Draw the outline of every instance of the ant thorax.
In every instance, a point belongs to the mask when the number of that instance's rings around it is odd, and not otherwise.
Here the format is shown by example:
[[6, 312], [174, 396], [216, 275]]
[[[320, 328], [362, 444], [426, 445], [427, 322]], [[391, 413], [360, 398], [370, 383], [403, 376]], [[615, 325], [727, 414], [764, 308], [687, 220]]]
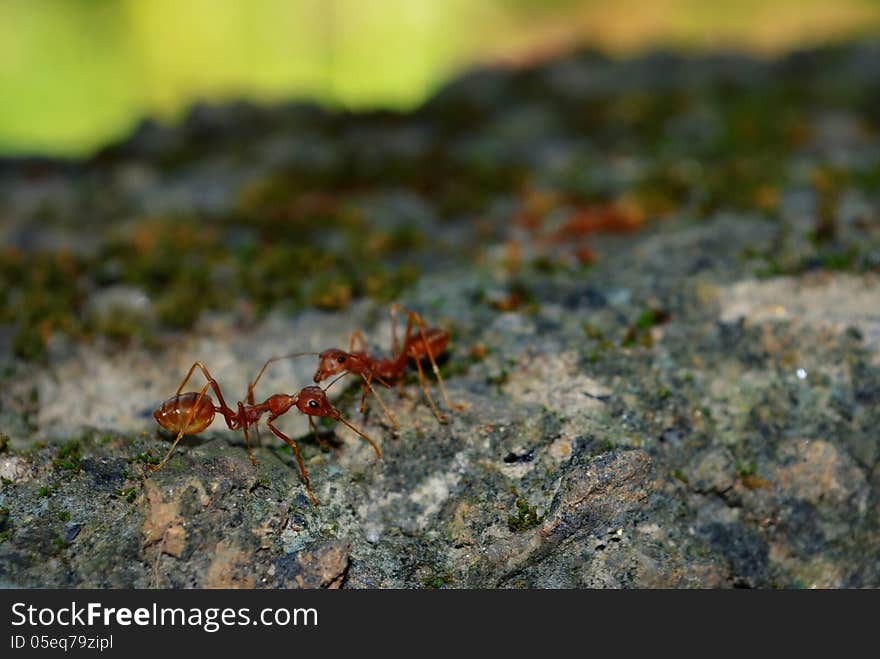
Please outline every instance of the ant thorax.
[[[266, 399], [264, 404], [265, 408], [264, 409], [269, 411], [274, 416], [279, 416], [284, 414], [290, 410], [296, 403], [296, 397], [285, 394], [275, 394]], [[265, 410], [257, 409], [263, 406], [254, 406], [260, 414]]]

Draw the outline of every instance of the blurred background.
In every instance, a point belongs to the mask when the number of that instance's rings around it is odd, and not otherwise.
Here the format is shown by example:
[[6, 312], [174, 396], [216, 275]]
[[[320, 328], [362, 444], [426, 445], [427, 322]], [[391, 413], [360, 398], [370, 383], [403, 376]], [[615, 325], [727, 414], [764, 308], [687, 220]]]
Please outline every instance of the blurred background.
[[316, 100], [331, 107], [407, 109], [417, 105], [458, 73], [483, 63], [524, 63], [586, 45], [620, 57], [666, 46], [685, 50], [738, 49], [764, 55], [862, 36], [880, 29], [880, 4], [871, 0], [717, 0], [619, 0], [612, 2], [585, 0], [222, 0], [0, 0], [0, 155], [45, 154], [63, 156], [86, 155], [102, 145], [125, 136], [145, 116], [173, 121], [197, 100], [247, 99], [264, 102], [295, 97]]

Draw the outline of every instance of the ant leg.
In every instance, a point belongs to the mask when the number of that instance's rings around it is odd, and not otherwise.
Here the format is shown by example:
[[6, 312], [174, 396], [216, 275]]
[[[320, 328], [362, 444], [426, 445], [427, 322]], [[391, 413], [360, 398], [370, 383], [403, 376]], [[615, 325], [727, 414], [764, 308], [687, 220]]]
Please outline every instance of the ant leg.
[[[404, 365], [407, 359], [406, 354], [409, 347], [412, 336], [412, 329], [414, 313], [399, 304], [393, 304], [390, 308], [392, 339], [392, 354], [395, 361], [403, 359]], [[405, 312], [408, 316], [406, 331], [402, 347], [397, 338], [397, 315], [398, 310]]]
[[333, 419], [342, 423], [359, 435], [363, 439], [369, 443], [378, 457], [382, 457], [381, 451], [376, 443], [367, 435], [345, 419], [337, 409], [331, 407], [331, 412], [328, 416]]
[[323, 449], [330, 450], [331, 448], [328, 442], [320, 437], [316, 425], [312, 416], [308, 416], [309, 424], [314, 436], [316, 441]]
[[190, 368], [186, 375], [183, 379], [175, 394], [176, 395], [180, 395], [180, 394], [187, 383], [191, 378], [196, 368], [204, 365], [197, 361]]
[[[403, 351], [408, 351], [412, 325], [416, 325], [427, 355], [432, 366], [432, 370], [439, 384], [445, 404], [451, 409], [458, 410], [463, 409], [463, 406], [454, 404], [450, 401], [438, 366], [425, 333], [425, 325], [419, 314], [400, 305], [394, 305], [408, 314], [407, 333]], [[439, 413], [428, 392], [420, 362], [420, 358], [417, 356], [412, 358], [416, 363], [423, 390], [438, 420], [445, 421], [446, 417]]]
[[203, 386], [195, 402], [188, 415], [185, 422], [178, 433], [168, 452], [157, 466], [147, 465], [147, 469], [154, 473], [163, 468], [170, 458], [177, 445], [186, 433], [194, 416], [210, 385], [210, 381]]
[[381, 399], [378, 394], [372, 386], [370, 379], [364, 376], [364, 383], [361, 407], [360, 411], [364, 414], [366, 397], [368, 393], [372, 393], [382, 409], [392, 426], [395, 430], [399, 429], [399, 425], [393, 415]]
[[420, 316], [415, 312], [410, 312], [410, 318], [414, 319], [418, 326], [420, 335], [431, 364], [433, 372], [439, 384], [444, 401], [449, 409], [458, 410], [464, 409], [464, 405], [453, 404], [449, 399], [444, 382], [429, 343], [424, 332], [424, 324]]
[[399, 345], [397, 335], [397, 327], [396, 310], [398, 305], [391, 305], [389, 310], [392, 340], [392, 355], [397, 356]]
[[362, 378], [364, 381], [364, 385], [362, 389], [362, 398], [359, 410], [361, 414], [366, 414], [366, 400], [368, 393], [372, 392], [371, 381], [371, 376], [367, 376], [362, 373]]
[[200, 361], [196, 361], [190, 368], [186, 376], [181, 383], [175, 395], [179, 395], [186, 384], [192, 376], [197, 367], [201, 370], [208, 384], [212, 389], [218, 398], [219, 406], [218, 410], [224, 417], [229, 428], [232, 429], [232, 420], [236, 417], [235, 413], [226, 403], [218, 383], [211, 375], [206, 366]]
[[244, 424], [242, 428], [244, 435], [246, 444], [246, 448], [248, 456], [253, 466], [257, 466], [258, 462], [253, 455], [251, 447], [249, 438], [248, 425]]
[[248, 404], [253, 405], [255, 401], [254, 394], [254, 389], [269, 365], [274, 362], [282, 359], [285, 357], [272, 357], [264, 364], [253, 381], [248, 384], [246, 397], [247, 397]]
[[267, 426], [271, 432], [288, 444], [292, 448], [308, 493], [314, 505], [320, 505], [312, 491], [308, 475], [297, 444], [274, 426], [271, 421], [276, 417], [270, 417], [267, 421]]
[[424, 393], [435, 416], [441, 423], [445, 423], [447, 420], [446, 416], [440, 413], [429, 392], [423, 370], [419, 359], [414, 359], [416, 364], [421, 385]]
[[[349, 346], [349, 352], [358, 352], [367, 353], [367, 345], [362, 333], [356, 330], [350, 335]], [[356, 350], [356, 345], [357, 343], [360, 348], [359, 350]]]
[[[249, 383], [246, 399], [248, 405], [252, 407], [255, 403], [253, 391], [253, 385]], [[248, 442], [249, 438], [248, 437], [247, 426], [245, 423], [243, 426], [246, 442], [248, 445], [248, 452], [252, 462], [256, 466], [256, 462], [253, 457]], [[255, 445], [262, 446], [261, 436], [259, 429], [259, 425], [254, 425], [255, 435]]]

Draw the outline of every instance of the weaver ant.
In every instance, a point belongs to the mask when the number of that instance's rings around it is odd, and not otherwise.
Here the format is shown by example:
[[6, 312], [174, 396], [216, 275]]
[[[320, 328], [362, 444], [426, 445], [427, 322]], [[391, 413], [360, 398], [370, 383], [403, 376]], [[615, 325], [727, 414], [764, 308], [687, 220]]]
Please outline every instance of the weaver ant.
[[[340, 412], [330, 403], [326, 395], [326, 389], [313, 385], [306, 386], [295, 394], [273, 394], [261, 403], [254, 403], [253, 389], [267, 366], [272, 360], [268, 361], [254, 381], [248, 385], [248, 403], [238, 401], [236, 411], [227, 405], [219, 386], [203, 363], [198, 361], [193, 364], [174, 395], [159, 406], [152, 415], [162, 427], [177, 434], [169, 451], [157, 466], [148, 465], [148, 469], [153, 472], [160, 470], [168, 461], [175, 448], [185, 434], [195, 435], [204, 431], [211, 423], [217, 413], [223, 415], [229, 430], [243, 430], [248, 455], [253, 465], [258, 465], [250, 446], [249, 427], [256, 427], [261, 417], [268, 413], [266, 424], [270, 431], [290, 446], [293, 451], [310, 498], [314, 504], [318, 502], [312, 491], [308, 474], [296, 443], [273, 425], [273, 421], [295, 407], [303, 414], [308, 415], [311, 428], [317, 434], [312, 417], [319, 416], [342, 422], [370, 444], [379, 458], [382, 452], [372, 439], [341, 416]], [[197, 368], [201, 370], [207, 382], [197, 393], [192, 391], [181, 393]], [[208, 392], [210, 387], [220, 403], [216, 405]]]
[[[415, 362], [423, 391], [436, 418], [441, 422], [446, 422], [446, 417], [440, 413], [428, 390], [421, 362], [427, 356], [440, 386], [445, 405], [451, 409], [462, 409], [461, 405], [453, 405], [449, 399], [434, 356], [441, 355], [446, 349], [450, 338], [448, 332], [440, 328], [426, 327], [419, 314], [395, 303], [391, 308], [392, 357], [371, 357], [367, 352], [366, 341], [358, 330], [351, 334], [348, 352], [338, 349], [330, 349], [319, 353], [319, 365], [313, 379], [318, 383], [334, 375], [350, 373], [360, 375], [364, 382], [360, 411], [364, 412], [367, 393], [373, 393], [394, 428], [399, 428], [396, 420], [379, 398], [372, 385], [373, 379], [390, 388], [390, 383], [401, 379], [410, 360]], [[397, 340], [397, 311], [407, 314], [407, 327], [402, 346]], [[417, 334], [412, 330], [417, 326]]]

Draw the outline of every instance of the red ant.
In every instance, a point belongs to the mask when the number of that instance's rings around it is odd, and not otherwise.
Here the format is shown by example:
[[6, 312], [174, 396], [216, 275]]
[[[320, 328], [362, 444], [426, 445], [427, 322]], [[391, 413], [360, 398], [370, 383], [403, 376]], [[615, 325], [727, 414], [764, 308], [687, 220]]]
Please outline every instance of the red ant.
[[[395, 429], [399, 425], [379, 398], [372, 386], [373, 379], [390, 388], [390, 383], [401, 379], [410, 360], [415, 362], [423, 391], [436, 418], [443, 423], [447, 418], [440, 413], [427, 388], [421, 361], [427, 356], [440, 386], [445, 404], [451, 409], [462, 409], [461, 405], [453, 405], [449, 400], [435, 357], [446, 350], [450, 338], [448, 332], [440, 328], [426, 327], [420, 315], [397, 304], [391, 306], [392, 356], [375, 358], [367, 355], [365, 339], [359, 331], [352, 332], [348, 352], [338, 349], [325, 350], [319, 354], [319, 365], [313, 379], [318, 383], [334, 375], [350, 373], [360, 375], [364, 381], [363, 392], [360, 411], [364, 413], [367, 394], [372, 392]], [[405, 312], [408, 318], [406, 332], [402, 346], [397, 339], [397, 311]], [[418, 327], [417, 334], [412, 333], [414, 325]]]
[[[309, 477], [296, 443], [273, 425], [273, 421], [294, 407], [309, 417], [310, 426], [318, 437], [312, 417], [319, 416], [342, 422], [370, 444], [379, 458], [382, 452], [372, 439], [342, 417], [340, 413], [328, 400], [325, 389], [313, 385], [307, 386], [295, 394], [275, 394], [258, 404], [254, 402], [253, 389], [267, 366], [273, 360], [269, 360], [263, 367], [254, 381], [248, 385], [248, 402], [237, 402], [237, 412], [227, 405], [218, 384], [203, 363], [198, 361], [193, 364], [174, 395], [159, 406], [154, 412], [154, 417], [161, 427], [178, 434], [167, 454], [157, 466], [148, 465], [150, 472], [156, 472], [166, 464], [177, 445], [185, 434], [195, 435], [204, 431], [212, 422], [216, 413], [223, 415], [229, 430], [243, 430], [248, 455], [253, 465], [258, 465], [250, 446], [249, 427], [256, 427], [263, 414], [268, 413], [266, 424], [270, 431], [290, 446], [293, 451], [310, 498], [314, 504], [319, 504], [311, 489]], [[181, 393], [197, 367], [201, 370], [207, 381], [200, 391]], [[216, 405], [207, 391], [210, 387], [216, 395], [220, 404]]]

